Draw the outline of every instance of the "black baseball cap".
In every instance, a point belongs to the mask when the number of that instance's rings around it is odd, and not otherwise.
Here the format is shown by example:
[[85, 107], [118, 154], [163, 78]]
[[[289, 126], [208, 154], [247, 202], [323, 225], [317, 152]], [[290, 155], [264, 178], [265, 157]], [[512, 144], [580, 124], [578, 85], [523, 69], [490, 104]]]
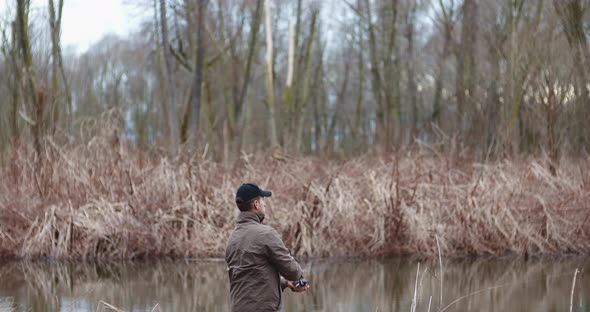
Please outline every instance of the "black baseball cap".
[[263, 190], [255, 183], [243, 183], [238, 189], [236, 195], [236, 202], [247, 202], [258, 197], [270, 197], [272, 194], [272, 192], [267, 190]]

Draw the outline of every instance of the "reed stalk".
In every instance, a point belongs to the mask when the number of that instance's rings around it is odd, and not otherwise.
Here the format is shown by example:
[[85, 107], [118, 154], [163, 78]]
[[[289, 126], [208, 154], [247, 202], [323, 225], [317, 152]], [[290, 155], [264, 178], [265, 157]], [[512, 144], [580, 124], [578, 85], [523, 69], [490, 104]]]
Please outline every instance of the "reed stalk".
[[577, 275], [579, 271], [576, 267], [576, 269], [574, 274], [573, 283], [572, 281], [572, 286], [570, 298], [570, 304], [569, 311], [572, 312], [573, 310], [573, 305], [574, 293], [576, 281]]
[[418, 263], [416, 277], [414, 291], [414, 293], [411, 306], [411, 312], [415, 312], [416, 311], [417, 303], [417, 295], [418, 285], [418, 281], [420, 270], [420, 263]]
[[[589, 181], [590, 162], [573, 159], [563, 160], [556, 176], [546, 168], [544, 159], [535, 156], [480, 164], [467, 154], [452, 162], [428, 149], [401, 150], [390, 160], [367, 155], [339, 161], [309, 157], [273, 159], [270, 151], [244, 155], [232, 163], [216, 163], [204, 152], [172, 162], [164, 155], [146, 152], [114, 139], [110, 127], [97, 127], [88, 133], [87, 144], [61, 145], [49, 138], [45, 139], [43, 166], [37, 168], [34, 147], [30, 145], [13, 146], [10, 151], [13, 160], [0, 168], [0, 257], [80, 259], [132, 259], [161, 256], [185, 258], [206, 257], [223, 257], [226, 241], [235, 224], [238, 211], [233, 200], [237, 186], [246, 181], [255, 181], [272, 190], [266, 222], [277, 229], [294, 254], [314, 257], [355, 256], [367, 257], [408, 254], [439, 258], [440, 284], [439, 306], [443, 301], [443, 281], [442, 248], [446, 257], [478, 256], [535, 256], [590, 252], [590, 212], [586, 208], [590, 192]], [[392, 181], [391, 172], [393, 160], [398, 173]]]

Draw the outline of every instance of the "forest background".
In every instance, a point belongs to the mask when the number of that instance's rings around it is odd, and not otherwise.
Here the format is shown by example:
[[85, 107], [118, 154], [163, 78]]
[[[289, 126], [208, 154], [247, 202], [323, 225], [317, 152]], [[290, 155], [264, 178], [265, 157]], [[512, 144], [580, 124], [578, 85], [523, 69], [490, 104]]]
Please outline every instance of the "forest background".
[[590, 246], [590, 229], [585, 225], [590, 218], [590, 173], [588, 166], [590, 99], [589, 1], [577, 0], [389, 0], [217, 0], [155, 0], [130, 3], [146, 14], [138, 30], [128, 37], [107, 36], [83, 53], [64, 53], [60, 40], [64, 0], [48, 0], [44, 10], [31, 10], [31, 0], [10, 1], [1, 22], [0, 85], [0, 254], [10, 257], [103, 258], [134, 258], [152, 256], [197, 257], [223, 255], [225, 241], [235, 221], [234, 191], [240, 183], [252, 180], [274, 191], [269, 222], [279, 230], [294, 253], [301, 256], [369, 256], [398, 254], [501, 255], [587, 253]]

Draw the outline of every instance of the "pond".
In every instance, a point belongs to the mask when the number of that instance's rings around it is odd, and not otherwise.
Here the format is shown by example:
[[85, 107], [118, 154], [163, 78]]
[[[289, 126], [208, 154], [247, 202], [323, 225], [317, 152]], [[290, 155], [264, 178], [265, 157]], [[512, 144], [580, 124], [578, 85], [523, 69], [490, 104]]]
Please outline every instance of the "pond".
[[[411, 311], [413, 298], [416, 297], [416, 311], [438, 311], [448, 307], [445, 311], [569, 311], [574, 273], [577, 267], [581, 272], [577, 274], [573, 298], [573, 312], [590, 311], [590, 258], [575, 257], [538, 260], [443, 260], [442, 301], [439, 261], [435, 259], [421, 262], [417, 279], [418, 260], [402, 258], [379, 260], [351, 260], [335, 259], [306, 262], [303, 266], [312, 287], [307, 293], [293, 293], [288, 290], [284, 293], [284, 311]], [[229, 289], [225, 264], [222, 260], [196, 261], [153, 261], [126, 263], [34, 262], [9, 262], [0, 264], [0, 311], [112, 311], [116, 308], [122, 311], [227, 311]]]

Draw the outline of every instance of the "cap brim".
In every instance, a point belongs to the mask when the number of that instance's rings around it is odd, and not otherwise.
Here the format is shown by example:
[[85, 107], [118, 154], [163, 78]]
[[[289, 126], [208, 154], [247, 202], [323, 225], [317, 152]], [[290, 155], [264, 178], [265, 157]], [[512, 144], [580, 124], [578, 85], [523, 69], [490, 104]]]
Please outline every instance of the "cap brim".
[[263, 197], [270, 197], [272, 196], [272, 192], [271, 191], [261, 190], [260, 196], [261, 195]]

